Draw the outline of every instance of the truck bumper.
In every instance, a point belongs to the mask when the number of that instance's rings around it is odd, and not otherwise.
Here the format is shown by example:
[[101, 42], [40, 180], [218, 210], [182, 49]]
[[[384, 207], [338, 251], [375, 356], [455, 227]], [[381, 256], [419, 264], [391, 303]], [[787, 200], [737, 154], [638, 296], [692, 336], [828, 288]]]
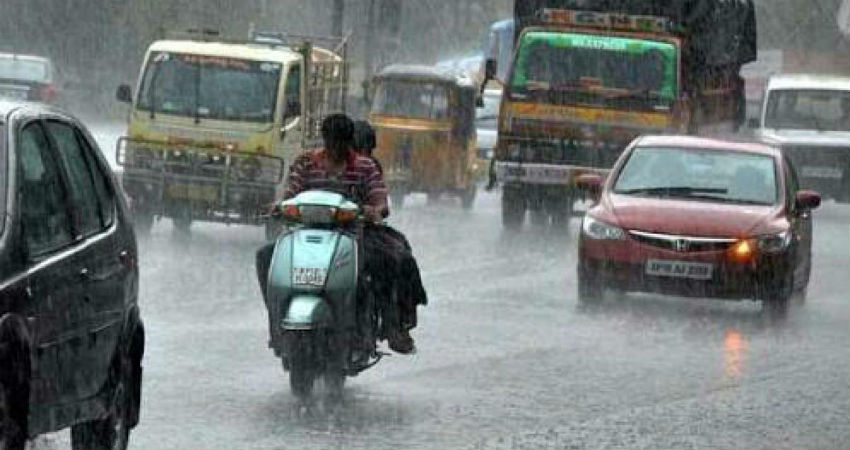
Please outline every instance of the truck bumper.
[[563, 186], [574, 186], [576, 177], [584, 174], [593, 173], [606, 176], [610, 170], [597, 168], [533, 163], [525, 163], [497, 161], [494, 165], [495, 176], [499, 182], [506, 184], [517, 184]]

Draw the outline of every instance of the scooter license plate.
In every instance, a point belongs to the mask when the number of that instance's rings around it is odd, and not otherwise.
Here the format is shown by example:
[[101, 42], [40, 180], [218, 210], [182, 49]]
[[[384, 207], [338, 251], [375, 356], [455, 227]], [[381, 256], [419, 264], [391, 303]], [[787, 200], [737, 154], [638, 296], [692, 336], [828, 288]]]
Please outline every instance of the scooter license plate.
[[293, 272], [293, 285], [305, 285], [310, 286], [323, 287], [325, 283], [327, 274], [327, 269], [321, 268], [295, 268]]

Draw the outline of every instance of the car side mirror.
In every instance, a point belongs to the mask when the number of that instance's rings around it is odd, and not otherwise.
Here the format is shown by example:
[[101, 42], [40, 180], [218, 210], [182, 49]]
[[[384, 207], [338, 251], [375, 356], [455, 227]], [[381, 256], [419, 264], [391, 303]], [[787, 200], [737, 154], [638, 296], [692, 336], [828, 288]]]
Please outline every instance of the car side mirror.
[[604, 181], [602, 177], [594, 173], [587, 173], [579, 176], [575, 179], [576, 187], [583, 193], [591, 198], [594, 202], [598, 202], [600, 200]]
[[119, 102], [126, 103], [132, 103], [132, 90], [130, 86], [126, 84], [121, 84], [117, 89], [116, 94], [116, 98]]
[[808, 211], [816, 209], [821, 205], [822, 199], [820, 194], [816, 192], [808, 190], [797, 191], [795, 198], [795, 205], [798, 210]]
[[747, 121], [747, 127], [751, 129], [756, 129], [760, 128], [760, 119], [758, 118], [749, 118]]

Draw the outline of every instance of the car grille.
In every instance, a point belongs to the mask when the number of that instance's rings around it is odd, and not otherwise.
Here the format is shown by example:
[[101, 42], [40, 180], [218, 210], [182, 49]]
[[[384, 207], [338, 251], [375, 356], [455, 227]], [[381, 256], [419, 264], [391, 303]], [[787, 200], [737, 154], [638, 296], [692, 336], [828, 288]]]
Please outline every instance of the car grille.
[[632, 238], [647, 245], [683, 253], [726, 251], [737, 241], [735, 239], [721, 238], [695, 237], [645, 232], [641, 231], [630, 230], [629, 233]]

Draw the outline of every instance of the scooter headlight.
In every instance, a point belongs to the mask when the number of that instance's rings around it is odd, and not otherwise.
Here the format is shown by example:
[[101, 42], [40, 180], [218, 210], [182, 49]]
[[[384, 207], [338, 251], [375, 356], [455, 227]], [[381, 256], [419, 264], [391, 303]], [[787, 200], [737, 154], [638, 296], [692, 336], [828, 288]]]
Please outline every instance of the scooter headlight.
[[624, 240], [626, 235], [623, 229], [586, 215], [583, 221], [582, 228], [584, 235], [592, 239], [599, 240]]

